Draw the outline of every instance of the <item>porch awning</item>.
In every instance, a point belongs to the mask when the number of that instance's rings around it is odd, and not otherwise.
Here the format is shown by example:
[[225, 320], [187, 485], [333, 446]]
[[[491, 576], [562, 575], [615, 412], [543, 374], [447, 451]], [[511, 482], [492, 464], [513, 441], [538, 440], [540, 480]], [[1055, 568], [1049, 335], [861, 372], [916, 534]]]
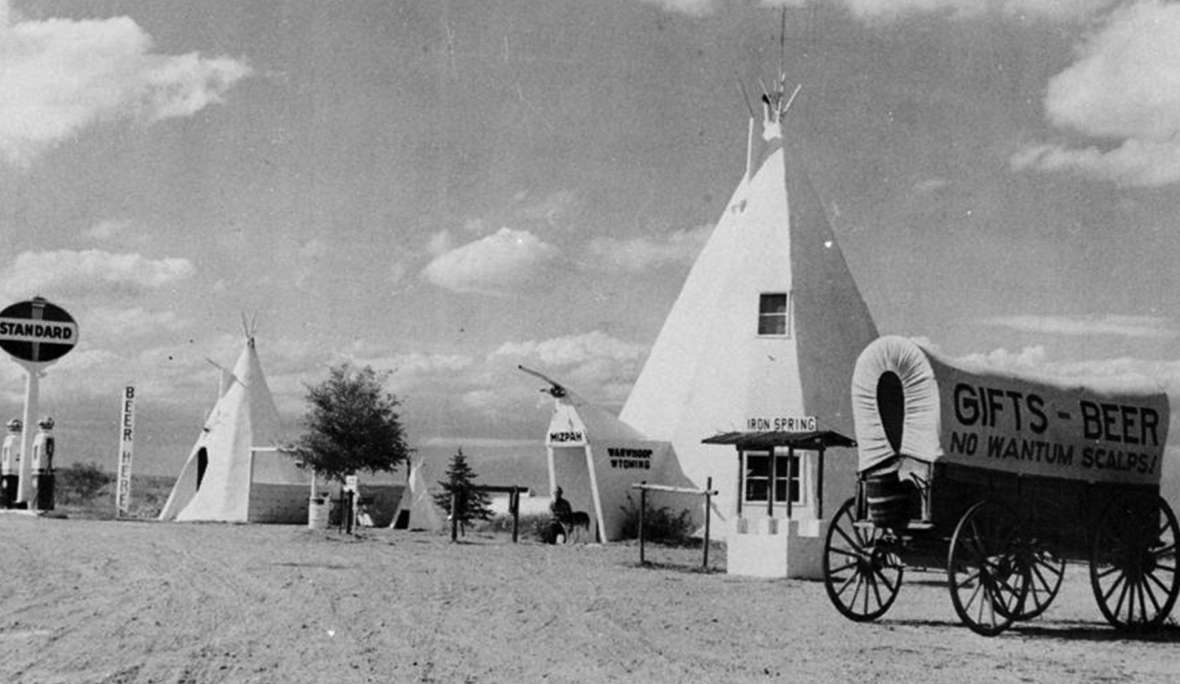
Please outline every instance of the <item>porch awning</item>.
[[722, 433], [703, 439], [701, 443], [710, 444], [733, 445], [742, 450], [759, 449], [767, 449], [775, 447], [791, 447], [796, 449], [813, 450], [825, 449], [833, 447], [855, 447], [856, 443], [853, 439], [832, 430], [797, 432], [773, 431], [733, 432]]

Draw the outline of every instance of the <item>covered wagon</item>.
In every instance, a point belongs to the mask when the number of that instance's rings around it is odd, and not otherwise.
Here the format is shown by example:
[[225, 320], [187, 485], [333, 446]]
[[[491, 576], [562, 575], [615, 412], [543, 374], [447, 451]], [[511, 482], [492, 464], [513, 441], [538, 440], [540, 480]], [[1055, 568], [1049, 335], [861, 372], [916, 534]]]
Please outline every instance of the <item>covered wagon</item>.
[[856, 621], [872, 620], [884, 614], [897, 596], [905, 567], [946, 568], [952, 603], [961, 620], [978, 633], [994, 636], [1016, 621], [1039, 616], [1057, 596], [1067, 560], [1087, 561], [1093, 592], [1103, 616], [1117, 628], [1136, 629], [1160, 625], [1170, 612], [1180, 589], [1176, 560], [1177, 518], [1158, 493], [1169, 419], [1168, 399], [1159, 388], [1124, 382], [1070, 384], [954, 362], [902, 337], [882, 337], [867, 346], [856, 363], [851, 390], [859, 462], [857, 490], [835, 515], [824, 546], [824, 578], [829, 597], [840, 612]]

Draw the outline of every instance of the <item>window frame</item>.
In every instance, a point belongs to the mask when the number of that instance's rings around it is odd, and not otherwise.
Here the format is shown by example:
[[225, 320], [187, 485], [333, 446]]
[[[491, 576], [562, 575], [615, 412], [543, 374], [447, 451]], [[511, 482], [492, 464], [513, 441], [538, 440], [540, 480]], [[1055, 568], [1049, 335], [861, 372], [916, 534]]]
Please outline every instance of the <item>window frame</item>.
[[[793, 330], [792, 320], [793, 294], [789, 291], [778, 291], [774, 292], [759, 292], [757, 331], [758, 337], [777, 338], [791, 338]], [[782, 332], [763, 332], [763, 324], [768, 321], [781, 324]], [[771, 297], [782, 297], [782, 311], [774, 311], [767, 304]]]

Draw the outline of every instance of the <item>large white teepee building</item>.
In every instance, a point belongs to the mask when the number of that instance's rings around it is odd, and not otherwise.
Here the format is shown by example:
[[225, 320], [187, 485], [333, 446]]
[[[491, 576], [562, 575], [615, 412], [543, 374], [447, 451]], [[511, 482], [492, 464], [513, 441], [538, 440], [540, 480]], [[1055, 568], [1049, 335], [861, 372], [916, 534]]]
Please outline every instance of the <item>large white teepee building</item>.
[[223, 373], [219, 399], [208, 417], [160, 515], [160, 520], [295, 523], [306, 522], [310, 477], [298, 468], [293, 457], [275, 448], [281, 438], [279, 415], [261, 368], [253, 336], [248, 331], [246, 344], [231, 373]]
[[876, 327], [850, 273], [814, 189], [784, 142], [785, 115], [790, 105], [780, 77], [778, 91], [763, 95], [764, 120], [750, 120], [746, 172], [691, 270], [619, 418], [652, 440], [668, 440], [684, 473], [700, 488], [710, 475], [718, 492], [717, 510], [729, 520], [754, 515], [798, 518], [807, 514], [809, 499], [824, 498], [832, 509], [853, 492], [854, 456], [835, 453], [827, 459], [826, 476], [819, 473], [815, 455], [797, 453], [790, 470], [781, 466], [788, 450], [764, 447], [764, 452], [735, 455], [734, 447], [702, 443], [702, 439], [719, 432], [834, 431], [851, 436], [850, 382], [858, 353], [877, 336]]

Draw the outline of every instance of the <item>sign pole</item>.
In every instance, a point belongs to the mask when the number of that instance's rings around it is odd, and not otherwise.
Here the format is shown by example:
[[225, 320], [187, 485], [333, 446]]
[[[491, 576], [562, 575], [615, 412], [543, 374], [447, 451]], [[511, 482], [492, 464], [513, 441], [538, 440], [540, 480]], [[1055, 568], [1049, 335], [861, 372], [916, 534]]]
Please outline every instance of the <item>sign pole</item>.
[[[30, 427], [21, 432], [20, 453], [20, 459], [17, 491], [15, 500], [17, 504], [24, 503], [29, 506], [29, 497], [32, 481], [32, 462], [31, 439], [33, 431]], [[43, 364], [29, 363], [20, 363], [26, 369], [26, 387], [23, 418], [24, 426], [31, 426], [36, 424], [36, 414], [39, 402], [39, 378]]]
[[14, 358], [27, 372], [24, 412], [24, 429], [21, 435], [20, 461], [15, 503], [24, 503], [31, 508], [29, 497], [32, 486], [32, 454], [30, 442], [39, 400], [39, 379], [45, 367], [67, 353], [77, 344], [79, 327], [69, 313], [39, 296], [29, 300], [15, 303], [0, 310], [0, 347]]
[[131, 471], [132, 467], [134, 436], [135, 387], [131, 385], [126, 385], [123, 391], [121, 412], [119, 457], [117, 467], [116, 504], [116, 517], [127, 516], [130, 510]]

